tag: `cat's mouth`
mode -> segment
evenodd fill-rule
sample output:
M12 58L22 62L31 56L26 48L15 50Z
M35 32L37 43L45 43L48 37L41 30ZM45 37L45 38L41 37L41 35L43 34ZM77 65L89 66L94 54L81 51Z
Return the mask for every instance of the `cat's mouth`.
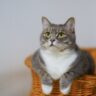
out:
M58 47L52 43L52 44L49 45L50 48L54 48L58 49Z
M51 42L50 47L54 46L53 42L52 44Z
M60 52L65 50L69 48L67 47L61 47L54 45L56 44L51 43L49 46L49 48L53 49L53 50L57 49L56 50L60 51Z

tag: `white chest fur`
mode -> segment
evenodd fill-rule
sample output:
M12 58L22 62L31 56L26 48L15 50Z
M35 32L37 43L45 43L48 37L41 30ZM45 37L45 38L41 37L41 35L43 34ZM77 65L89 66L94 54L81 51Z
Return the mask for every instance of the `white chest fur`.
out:
M57 80L58 79L65 73L69 70L71 65L75 60L77 57L77 53L73 51L69 51L67 50L66 52L58 53L55 52L54 54L53 52L46 50L48 51L42 50L40 50L41 55L45 63L47 72L48 72L53 79Z

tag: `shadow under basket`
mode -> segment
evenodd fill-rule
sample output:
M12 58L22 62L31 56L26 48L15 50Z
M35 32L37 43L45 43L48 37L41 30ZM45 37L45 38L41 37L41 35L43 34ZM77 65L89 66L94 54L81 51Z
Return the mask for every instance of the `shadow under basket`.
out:
M87 75L83 76L73 81L73 82L70 93L67 95L63 95L59 90L59 82L58 80L53 82L53 90L51 94L50 95L46 95L49 96L96 96L96 75ZM27 66L28 67L31 69L32 75L32 91L30 92L30 96L45 96L42 91L41 86L41 82L39 77L38 74L36 74L32 68L32 55L28 56L25 60L25 63ZM84 49L87 50L91 54L96 64L96 48L91 49L93 48L89 49ZM93 73L96 73L96 69L95 72Z

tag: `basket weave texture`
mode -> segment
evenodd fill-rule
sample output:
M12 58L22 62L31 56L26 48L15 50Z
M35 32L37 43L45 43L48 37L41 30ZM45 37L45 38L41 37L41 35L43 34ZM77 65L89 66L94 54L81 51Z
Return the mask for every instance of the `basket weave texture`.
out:
M48 96L96 96L96 75L86 75L82 77L81 77L76 80L74 80L72 85L71 92L70 91L69 95L63 95L59 90L59 84L58 80L53 82L53 90L51 94ZM31 58L32 60L32 55L28 56L25 60L25 63L27 66L28 67L31 69L32 75L32 91L30 92L30 96L47 96L45 95L44 95L41 88L41 84L39 76L36 74L32 68L32 63ZM95 63L96 65L96 48L92 48L90 49L84 49L88 51L89 51L93 58L94 58ZM96 69L95 72L96 74Z

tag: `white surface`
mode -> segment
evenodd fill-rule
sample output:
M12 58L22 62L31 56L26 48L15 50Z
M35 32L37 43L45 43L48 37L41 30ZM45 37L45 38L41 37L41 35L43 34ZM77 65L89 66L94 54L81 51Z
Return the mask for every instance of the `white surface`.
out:
M29 74L30 74L28 70L26 68L27 71L22 70L17 72L18 71L15 71L11 73L10 71L6 72L4 70L3 74L0 74L0 96L29 96L29 94L31 90L31 86L29 85L33 85L31 83L31 79Z
M96 0L0 0L0 92L0 96L25 96L20 94L22 93L26 93L30 88L31 84L31 78L30 71L25 67L23 62L25 57L30 54L36 49L39 47L39 40L38 38L41 32L42 26L41 22L41 18L42 16L46 16L50 19L49 20L55 23L64 23L70 16L74 16L76 19L76 27L77 41L80 46L89 47L96 46L96 11L95 13L96 5ZM26 77L30 81L30 82L26 81ZM18 73L17 77L14 75ZM22 72L22 74L19 78L19 73L20 75ZM14 94L19 94L17 95L12 95Z

